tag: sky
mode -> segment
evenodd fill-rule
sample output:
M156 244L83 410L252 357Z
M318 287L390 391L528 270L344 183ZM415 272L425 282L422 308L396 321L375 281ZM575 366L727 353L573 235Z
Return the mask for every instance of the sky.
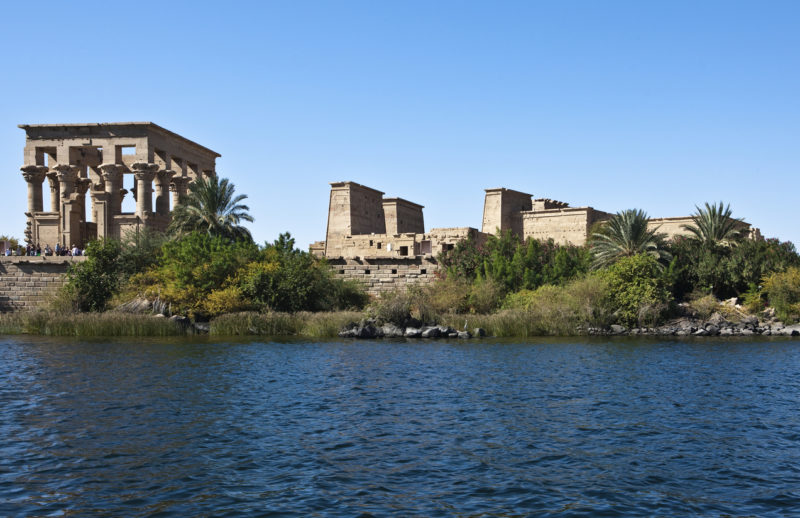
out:
M800 138L800 2L672 1L318 1L295 0L276 2L62 2L3 2L0 7L0 165L5 179L0 214L0 233L23 237L27 192L21 172L25 134L17 124L151 121L221 153L216 172L234 182L256 220L249 226L257 242L272 241L282 232L290 231L301 248L325 236L330 182L351 180L424 205L425 228L481 225L484 188L505 187L610 212L641 207L652 217L685 216L705 202L729 202L734 214L760 228L765 236L799 243Z

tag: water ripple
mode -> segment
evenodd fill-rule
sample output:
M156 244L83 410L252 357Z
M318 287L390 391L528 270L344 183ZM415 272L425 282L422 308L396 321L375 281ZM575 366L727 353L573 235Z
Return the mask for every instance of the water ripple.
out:
M796 340L669 342L654 340L539 340L534 343L314 342L79 341L8 337L0 341L0 516L454 516L461 517L715 515L782 516L800 514L800 428L800 342Z

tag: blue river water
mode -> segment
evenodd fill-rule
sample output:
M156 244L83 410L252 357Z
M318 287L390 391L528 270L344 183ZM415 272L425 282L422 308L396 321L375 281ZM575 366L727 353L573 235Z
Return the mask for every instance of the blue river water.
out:
M167 340L91 340L0 337L0 516L456 516L460 517L693 515L780 516L800 515L800 341L789 339L670 341L651 339L538 339L523 343L509 341L427 342L397 341L355 342Z

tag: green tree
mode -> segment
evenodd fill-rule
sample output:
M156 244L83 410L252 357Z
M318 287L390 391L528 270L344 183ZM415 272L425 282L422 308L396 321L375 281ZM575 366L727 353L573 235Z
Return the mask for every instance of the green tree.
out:
M83 262L74 264L69 268L65 289L71 296L76 309L80 311L104 311L107 307L108 303L119 287L119 267L120 243L115 240L101 240L89 242L85 252L86 258Z
M229 240L252 240L249 230L239 223L244 222L254 222L253 218L248 212L249 206L239 203L248 197L244 195L235 195L235 186L226 179L220 179L215 175L210 177L200 177L190 184L188 195L181 198L180 202L173 211L169 231L175 235L182 236L192 232L204 232L211 236L223 238Z
M663 269L654 256L645 254L638 254L622 258L600 274L607 284L609 297L611 298L617 320L624 325L656 325L666 312L671 298Z
M693 223L681 227L691 233L691 238L709 247L718 246L733 246L742 238L741 229L742 219L734 219L729 205L725 206L722 202L710 205L706 201L704 210L696 206L696 212L692 217Z
M590 246L594 256L593 267L598 268L606 267L625 257L630 257L641 254L649 255L656 259L658 267L663 267L661 263L669 261L670 256L666 249L665 235L658 232L658 228L648 229L648 215L640 209L629 209L618 213L613 216L596 232L590 236Z

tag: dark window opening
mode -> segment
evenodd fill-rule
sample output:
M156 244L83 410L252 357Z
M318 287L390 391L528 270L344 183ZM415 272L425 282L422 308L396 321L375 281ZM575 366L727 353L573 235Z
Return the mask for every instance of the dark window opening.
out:
M344 270L339 270L338 272L339 274L343 274L345 273Z
M407 256L409 251L408 246L401 246L400 249L399 254L402 256Z
M364 274L368 275L372 272L368 269L366 269L365 271L364 269Z
M393 274L397 274L397 269L392 269L391 272Z
M369 246L372 247L373 245L373 240L370 240L369 242Z
M420 272L420 274L424 274L423 275L427 273L427 270L425 269L421 269Z
M381 242L378 242L377 245L377 249L381 249L382 247L382 246Z

